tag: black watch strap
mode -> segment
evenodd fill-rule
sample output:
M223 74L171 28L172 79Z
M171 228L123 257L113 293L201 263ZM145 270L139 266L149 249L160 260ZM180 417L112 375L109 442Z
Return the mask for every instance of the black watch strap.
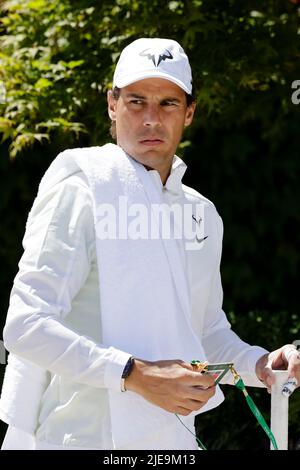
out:
M126 391L125 384L125 380L130 374L132 370L134 363L134 358L132 355L128 360L124 367L121 379L121 391L124 392Z

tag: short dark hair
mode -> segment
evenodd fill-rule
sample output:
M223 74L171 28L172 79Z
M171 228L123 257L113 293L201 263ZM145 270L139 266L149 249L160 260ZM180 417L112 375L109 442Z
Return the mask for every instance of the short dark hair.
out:
M116 85L112 90L112 95L113 99L117 101L119 99L121 91L121 88L118 88ZM185 93L186 97L187 106L189 106L196 101L195 95L194 93L192 94ZM110 133L113 139L116 140L117 137L116 132L116 125L115 121L111 121Z

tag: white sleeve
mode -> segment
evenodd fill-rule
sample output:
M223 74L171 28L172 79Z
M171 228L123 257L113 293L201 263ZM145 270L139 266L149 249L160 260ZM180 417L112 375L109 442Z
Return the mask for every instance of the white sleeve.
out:
M227 319L222 307L223 301L223 291L221 282L220 267L222 245L223 229L222 219L218 216L217 226L219 243L219 256L212 282L211 289L204 319L203 330L202 343L208 359L210 363L225 362L233 362L236 369L241 375L247 385L262 387L263 385L256 376L255 371L255 366L258 359L268 351L258 346L252 346L245 342L235 333L231 330L231 326ZM232 383L228 373L225 382Z
M72 300L84 284L90 271L91 261L95 240L91 195L88 187L78 175L72 176L58 184L45 194L36 198L28 220L23 241L24 252L19 263L19 271L16 275L11 293L8 313L3 335L5 347L9 351L32 362L53 373L68 377L72 380L96 387L106 387L120 390L121 374L130 354L96 343L93 339L74 331L64 324L64 319L72 307Z

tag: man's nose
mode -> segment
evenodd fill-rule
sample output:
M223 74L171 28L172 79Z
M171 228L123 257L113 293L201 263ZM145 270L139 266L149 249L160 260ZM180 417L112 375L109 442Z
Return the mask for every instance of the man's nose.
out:
M146 127L154 127L161 126L161 118L159 110L159 107L156 105L149 105L145 110L145 112L143 118L143 125Z

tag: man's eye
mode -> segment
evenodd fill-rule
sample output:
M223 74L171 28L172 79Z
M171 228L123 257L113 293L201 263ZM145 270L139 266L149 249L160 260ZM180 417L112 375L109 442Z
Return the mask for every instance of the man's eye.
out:
M139 105L143 104L143 101L138 99L133 99L135 100L131 100L130 103L134 104Z
M175 102L171 101L164 101L160 104L163 106L176 106L177 104Z

